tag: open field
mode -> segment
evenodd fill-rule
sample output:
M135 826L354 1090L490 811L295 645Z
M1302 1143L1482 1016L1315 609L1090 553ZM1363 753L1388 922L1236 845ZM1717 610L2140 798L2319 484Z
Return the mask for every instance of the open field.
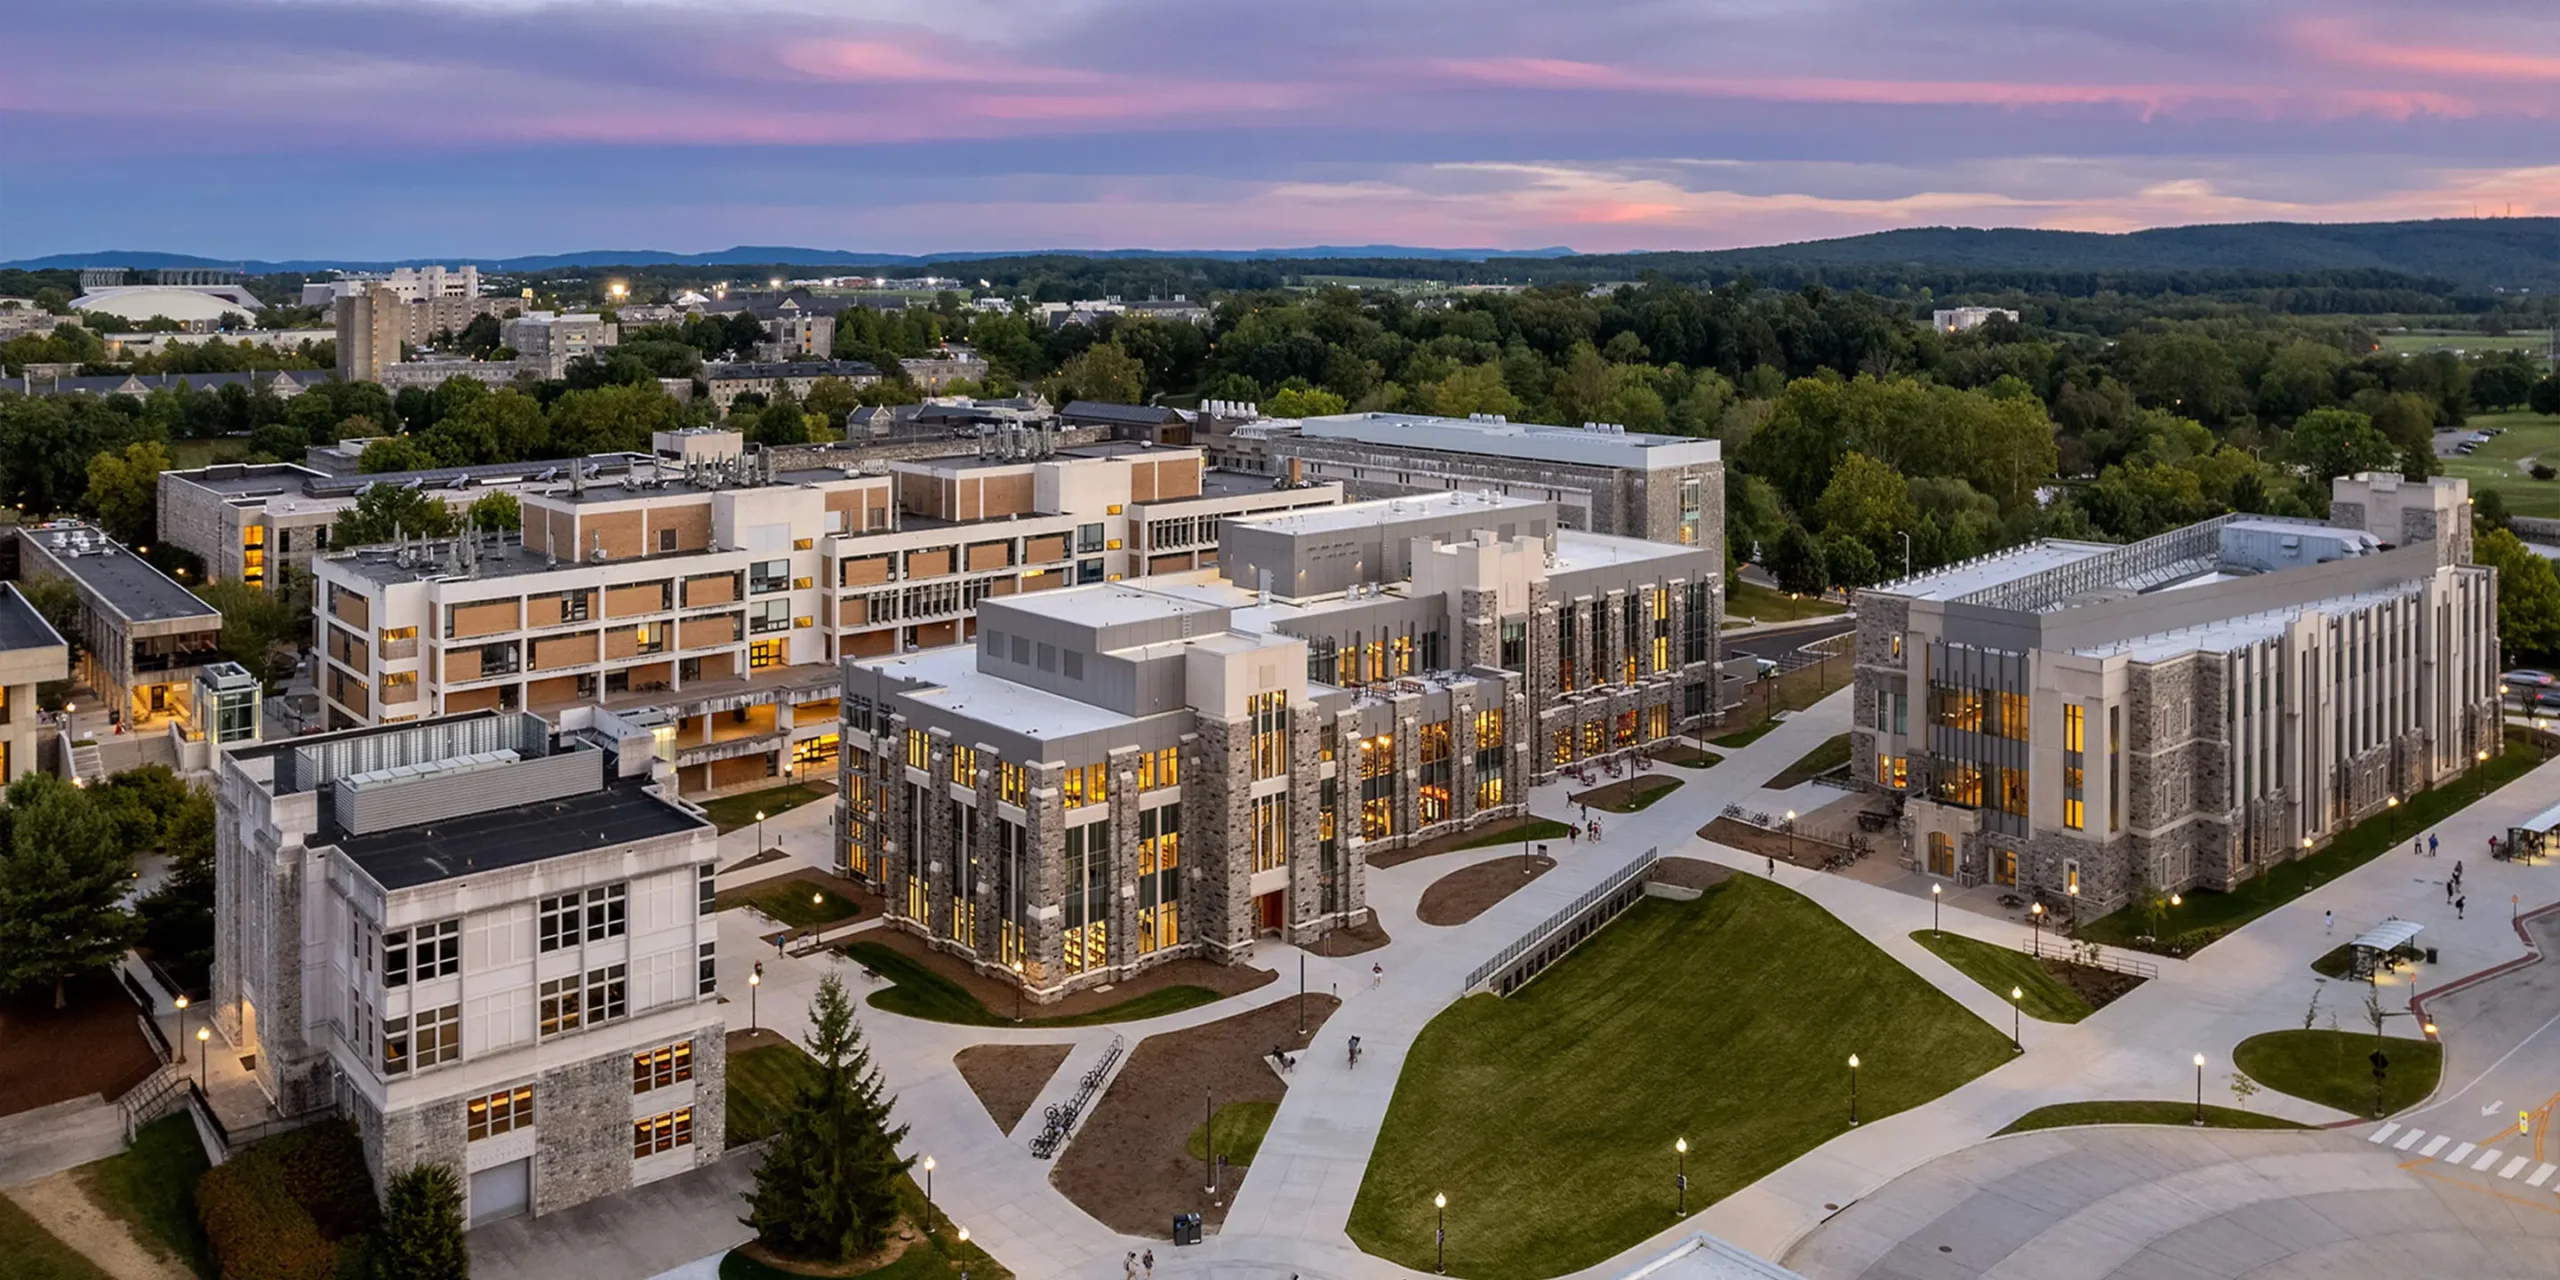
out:
M2525 471L2527 460L2537 458L2560 467L2560 417L2521 412L2473 415L2464 425L2469 429L2502 428L2504 433L2489 440L2473 455L2442 458L2443 474L2469 479L2475 494L2493 489L2500 493L2511 514L2544 517L2560 516L2560 480L2538 481Z
M1801 895L1754 877L1730 877L1690 902L1647 898L1510 998L1474 995L1443 1011L1423 1030L1404 1066L1347 1228L1363 1250L1412 1268L1433 1266L1435 1192L1448 1195L1448 1271L1475 1280L1531 1280L1586 1268L1662 1230L1674 1213L1674 1139L1687 1138L1693 1214L1849 1128L1851 1053L1860 1054L1858 1116L1867 1121L1918 1106L2013 1057L2010 1041Z

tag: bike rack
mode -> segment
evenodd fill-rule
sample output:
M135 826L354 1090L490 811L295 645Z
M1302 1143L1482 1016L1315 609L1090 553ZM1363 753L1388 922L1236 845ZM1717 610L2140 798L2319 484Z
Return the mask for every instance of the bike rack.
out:
M1066 1102L1050 1104L1043 1112L1044 1128L1030 1143L1031 1154L1040 1159L1052 1158L1069 1137L1078 1119L1126 1051L1125 1036L1115 1035L1099 1063L1081 1077L1075 1091Z

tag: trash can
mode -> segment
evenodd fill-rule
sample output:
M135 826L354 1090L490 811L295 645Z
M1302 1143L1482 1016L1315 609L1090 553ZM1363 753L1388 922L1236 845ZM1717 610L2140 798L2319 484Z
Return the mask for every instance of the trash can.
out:
M2437 949L2432 947L2428 947L2423 950L2424 959L2426 963L2432 965L2436 963L2438 958Z
M1173 1242L1176 1246L1196 1245L1202 1242L1203 1218L1199 1213L1177 1214L1173 1221Z

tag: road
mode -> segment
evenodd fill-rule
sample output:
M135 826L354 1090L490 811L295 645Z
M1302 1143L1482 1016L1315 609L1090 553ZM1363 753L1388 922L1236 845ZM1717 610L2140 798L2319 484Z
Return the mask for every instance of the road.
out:
M1817 655L1801 652L1802 647L1819 640L1853 631L1856 624L1854 617L1841 615L1783 627L1727 635L1721 640L1726 656L1749 655L1778 661L1782 671L1795 669L1816 660Z

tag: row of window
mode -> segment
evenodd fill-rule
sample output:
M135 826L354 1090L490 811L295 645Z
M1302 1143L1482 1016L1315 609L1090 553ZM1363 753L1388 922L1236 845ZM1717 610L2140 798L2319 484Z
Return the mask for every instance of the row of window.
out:
M583 976L573 975L543 982L539 990L538 1036L546 1039L591 1025L620 1019L628 1015L628 1000L626 966L618 964L592 970Z

